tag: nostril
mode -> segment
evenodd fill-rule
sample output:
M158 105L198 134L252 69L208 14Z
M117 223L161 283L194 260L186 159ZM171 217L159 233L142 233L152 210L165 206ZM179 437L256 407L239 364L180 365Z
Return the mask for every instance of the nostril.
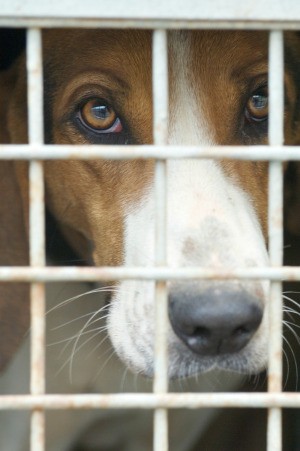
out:
M191 338L200 337L207 338L209 337L211 333L210 329L204 326L200 325L195 325L191 317L189 321L183 321L181 322L180 320L175 323L172 320L172 327L176 329L178 334L181 334Z
M211 329L210 329L206 327L196 327L192 328L192 327L187 328L187 327L182 331L185 335L191 338L208 339L214 335L215 335L215 337L221 336L219 337L221 338L223 334L223 339L229 339L243 337L248 335L251 334L251 330L245 326L241 326L232 330L228 330L228 335L227 337L223 331L224 330L220 330L220 333L214 332L213 328Z
M242 326L235 328L233 331L232 336L240 336L250 333L249 327L248 329L246 326Z
M208 338L210 336L211 332L208 328L202 327L195 327L192 334L190 335L193 337L199 337Z

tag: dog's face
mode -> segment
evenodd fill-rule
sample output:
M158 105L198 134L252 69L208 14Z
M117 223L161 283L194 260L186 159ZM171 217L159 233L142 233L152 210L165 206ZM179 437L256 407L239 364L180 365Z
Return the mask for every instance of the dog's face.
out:
M69 144L140 144L152 142L151 33L144 31L55 31L44 32L46 142ZM169 76L170 94L169 143L186 145L239 144L267 143L268 113L268 35L262 32L198 32L169 32ZM266 265L268 261L266 247L267 201L267 164L254 162L186 160L169 160L167 164L167 245L168 263L171 267L192 266L237 268ZM55 161L45 163L48 206L62 225L75 248L90 249L95 265L154 266L154 161L121 161ZM198 280L193 282L169 282L169 377L180 377L215 368L252 372L260 371L266 363L268 283L258 282L211 282ZM108 323L110 336L118 354L131 368L148 375L153 375L154 312L155 282L124 281L119 283L117 293L112 296ZM286 35L286 94L285 129L286 142L291 144L297 142L298 89L295 82L297 40L293 35ZM9 114L13 143L25 140L25 101L20 98L26 83L20 80Z

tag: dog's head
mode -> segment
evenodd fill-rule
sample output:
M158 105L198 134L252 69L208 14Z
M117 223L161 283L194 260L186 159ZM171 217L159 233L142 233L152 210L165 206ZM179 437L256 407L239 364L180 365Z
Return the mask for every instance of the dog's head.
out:
M63 144L143 144L152 142L151 33L146 31L56 31L44 31L45 129L47 142ZM267 143L268 115L268 34L263 32L195 32L169 32L169 76L170 94L169 143L186 145L239 144ZM254 162L199 160L169 160L167 164L167 257L169 267L192 266L237 268L266 265L268 261L266 245L267 203L267 164ZM47 204L75 249L85 254L89 251L96 265L126 265L152 266L154 262L154 161L52 161L45 164ZM245 372L257 372L266 365L268 284L264 282L220 282L196 281L190 282L168 282L169 298L169 319L168 332L170 377L184 376L218 367ZM110 336L118 354L131 367L148 375L153 375L154 309L154 282L136 281L122 281L111 300L108 324ZM295 79L299 66L297 37L288 33L285 40L286 54L285 89L286 93L285 122L286 143L292 144L298 141L299 92ZM10 103L8 121L11 142L26 142L26 114L25 77L20 76ZM23 168L17 167L18 178L24 180Z

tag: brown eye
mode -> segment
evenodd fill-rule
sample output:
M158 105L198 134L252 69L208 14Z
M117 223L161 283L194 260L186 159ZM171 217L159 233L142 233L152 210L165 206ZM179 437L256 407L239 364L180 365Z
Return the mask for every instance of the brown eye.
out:
M80 118L84 125L96 132L101 133L117 133L122 131L122 125L113 108L100 99L91 99L85 103L82 107L80 111Z
M246 116L248 120L257 122L261 122L267 119L268 115L268 94L266 88L258 91L253 94L249 99L247 103L246 110Z

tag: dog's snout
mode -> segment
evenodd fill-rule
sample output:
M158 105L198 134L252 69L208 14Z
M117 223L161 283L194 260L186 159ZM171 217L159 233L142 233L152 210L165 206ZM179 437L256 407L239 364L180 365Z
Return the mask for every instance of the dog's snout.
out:
M172 326L176 334L191 350L200 355L205 356L214 356L224 354L237 352L247 345L253 335L258 328L261 322L263 314L263 309L259 300L244 290L223 290L219 288L217 289L210 289L200 294L188 290L184 295L181 290L174 293L170 293L169 302L169 315Z

